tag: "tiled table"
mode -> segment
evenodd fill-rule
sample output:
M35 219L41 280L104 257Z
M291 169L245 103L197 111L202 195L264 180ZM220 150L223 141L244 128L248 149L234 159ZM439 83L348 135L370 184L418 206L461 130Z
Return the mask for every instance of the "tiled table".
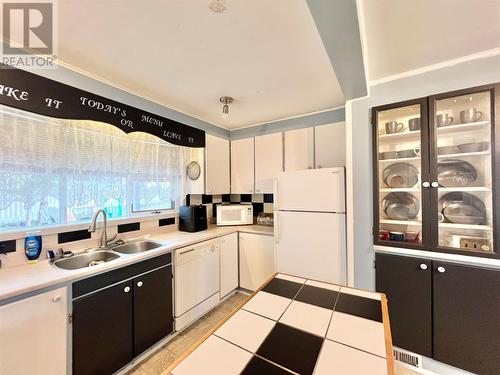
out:
M304 279L282 274L278 274L255 293L231 316L219 325L200 343L185 354L172 366L171 375L217 374L222 375L242 374L246 375L311 374L368 375L393 374L392 350L386 300L384 295L351 288Z

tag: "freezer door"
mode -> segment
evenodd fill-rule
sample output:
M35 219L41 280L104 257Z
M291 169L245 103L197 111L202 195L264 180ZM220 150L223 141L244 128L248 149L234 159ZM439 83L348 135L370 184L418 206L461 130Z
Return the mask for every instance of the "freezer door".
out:
M282 172L275 180L275 199L274 197L275 210L298 211L307 211L328 212L345 213L345 208L344 168L328 168L324 169Z
M346 261L345 214L288 212L275 212L275 244L277 251L278 271L303 277L346 285L347 280Z

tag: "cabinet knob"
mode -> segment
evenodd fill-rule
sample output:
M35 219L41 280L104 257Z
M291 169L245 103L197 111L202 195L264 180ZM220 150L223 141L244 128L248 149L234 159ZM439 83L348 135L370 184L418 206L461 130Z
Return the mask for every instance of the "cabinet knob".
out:
M141 281L137 282L137 286L140 287L144 286L143 285L143 283L144 282Z
M443 273L445 272L445 268L441 266L440 266L437 268L438 272Z
M425 264L423 262L421 265L420 263L420 268L423 270L425 270L429 267Z
M52 302L56 303L60 301L61 299L62 298L58 295L57 295L53 297L52 298Z
M124 292L126 293L130 292L131 288L128 286L124 288Z
M424 181L422 184L422 185L424 188L428 188L430 187L430 183L428 181Z
M438 182L434 182L436 181L432 182L431 186L434 188L435 188L439 186Z

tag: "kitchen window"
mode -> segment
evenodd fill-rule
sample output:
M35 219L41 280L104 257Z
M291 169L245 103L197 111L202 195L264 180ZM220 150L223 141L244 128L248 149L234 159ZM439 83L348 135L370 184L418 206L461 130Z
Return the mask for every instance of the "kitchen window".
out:
M95 121L57 119L0 106L1 133L0 152L0 232L89 221L97 209L104 208L110 218L122 218L130 216L137 212L147 212L174 209L185 194L186 186L185 166L189 163L193 149L170 144L154 136L139 132L127 134L113 126Z

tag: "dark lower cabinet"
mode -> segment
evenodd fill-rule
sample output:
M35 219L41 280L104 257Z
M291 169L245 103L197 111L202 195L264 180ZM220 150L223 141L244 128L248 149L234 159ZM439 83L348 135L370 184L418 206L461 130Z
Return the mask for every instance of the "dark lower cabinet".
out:
M433 341L434 359L482 375L500 375L500 271L434 261L433 266L434 302L433 306L434 318L434 337Z
M133 310L132 289L132 281L127 281L114 286L89 295L73 302L73 375L82 375L111 374L133 359L133 323L131 318Z
M413 258L382 254L376 254L376 290L385 293L388 299L389 316L394 345L430 357L432 356L432 266L430 261Z
M134 279L134 330L134 353L136 356L143 352L161 339L169 334L173 331L172 279L172 266L170 265Z
M168 257L163 256L77 282L73 286L73 375L111 375L161 339L173 332L172 265L164 262L171 262L171 255L167 253Z
M430 260L376 253L376 290L387 294L390 321L394 345L423 355L444 363L482 375L500 375L500 270L495 270Z

